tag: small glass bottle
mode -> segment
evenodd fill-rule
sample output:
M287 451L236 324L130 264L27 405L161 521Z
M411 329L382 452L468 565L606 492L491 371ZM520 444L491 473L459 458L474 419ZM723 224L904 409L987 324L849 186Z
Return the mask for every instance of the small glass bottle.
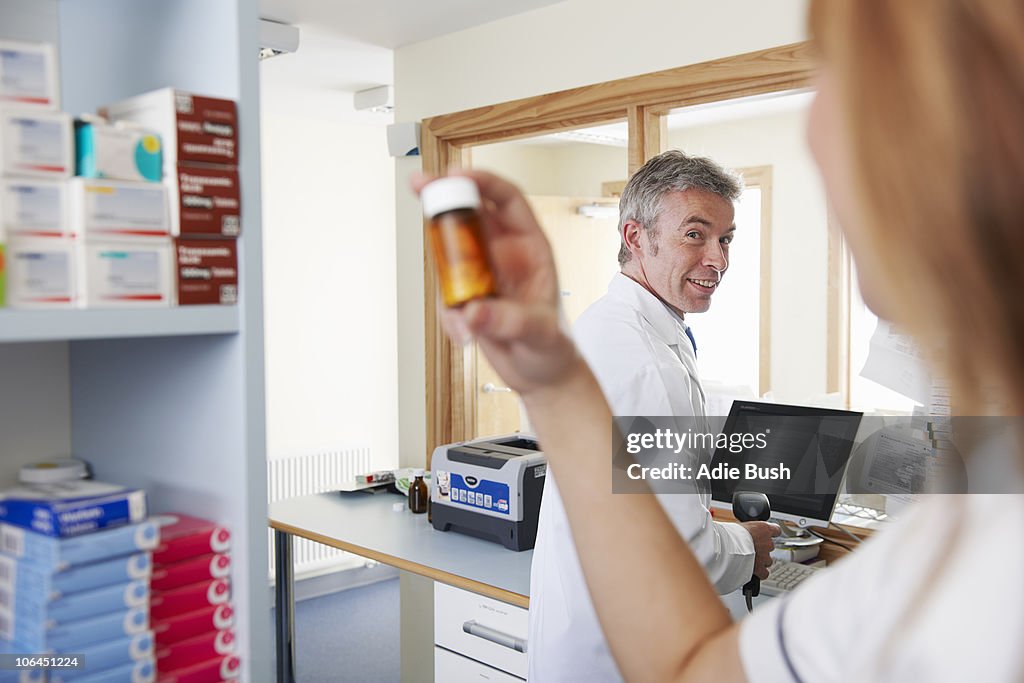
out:
M494 279L482 235L479 209L481 202L476 184L470 178L453 176L435 180L423 188L421 192L424 214L430 221L428 236L437 269L443 303L448 307L459 307L472 299L492 295L495 291Z
M424 470L420 469L416 469L412 471L413 480L410 484L409 488L408 499L409 509L416 514L421 514L427 512L429 493L428 489L424 481Z

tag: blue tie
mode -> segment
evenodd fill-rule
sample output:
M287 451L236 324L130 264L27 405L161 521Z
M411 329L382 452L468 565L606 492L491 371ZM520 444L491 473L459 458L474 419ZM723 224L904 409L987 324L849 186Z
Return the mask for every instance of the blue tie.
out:
M693 348L695 356L697 352L697 347L694 336L691 331L689 327L685 327L684 331L690 342Z

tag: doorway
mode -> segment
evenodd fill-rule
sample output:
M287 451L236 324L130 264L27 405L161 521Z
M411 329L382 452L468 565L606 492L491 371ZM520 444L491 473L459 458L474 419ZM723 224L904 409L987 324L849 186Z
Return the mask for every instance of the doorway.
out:
M612 125L471 148L472 167L498 173L513 180L522 188L552 247L558 272L561 303L570 327L582 312L602 295L618 267L616 256L619 247L618 228L618 194L628 171L625 122L620 126ZM479 349L474 346L472 362L476 395L472 415L467 417L478 437L506 434L529 429L518 395L505 386Z

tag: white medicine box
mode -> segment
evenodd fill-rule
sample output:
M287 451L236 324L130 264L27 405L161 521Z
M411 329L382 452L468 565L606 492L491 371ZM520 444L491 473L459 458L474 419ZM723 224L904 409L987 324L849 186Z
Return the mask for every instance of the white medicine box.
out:
M82 245L84 276L82 284L84 306L91 308L134 307L166 307L172 304L174 279L171 241L167 239L149 241L85 240Z
M7 305L13 308L74 308L81 304L78 279L80 275L79 254L77 240L69 237L47 237L43 238L11 238L7 246Z
M71 235L68 200L68 186L66 181L35 178L0 178L0 226L8 235L16 237L55 237Z
M162 184L143 182L117 181L76 177L70 181L70 207L72 232L86 239L108 239L131 240L165 239L170 237L170 229L167 202L166 189Z
M76 175L91 178L101 178L137 181L160 182L162 178L162 143L158 134L133 126L108 124L100 120L75 121L76 163Z
M55 110L59 108L59 85L55 51L52 45L43 43L34 43L0 40L0 105L7 105Z
M231 100L200 95L170 88L164 88L101 107L99 113L112 122L126 121L153 131L161 136L163 143L163 163L169 174L178 163L192 163L234 166L238 165L238 117L236 103Z
M72 176L74 169L74 148L71 116L64 113L30 109L0 108L0 175L60 178Z

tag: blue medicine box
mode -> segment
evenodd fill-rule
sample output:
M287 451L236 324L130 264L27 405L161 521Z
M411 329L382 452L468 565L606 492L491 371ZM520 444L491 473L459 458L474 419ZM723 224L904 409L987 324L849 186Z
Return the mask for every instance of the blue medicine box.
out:
M52 601L39 594L27 593L12 594L0 593L0 604L14 616L16 632L20 622L31 625L37 623L52 625L58 625L95 616L137 607L149 606L149 580L138 580L71 594L64 596Z
M102 671L97 672L89 665L89 672L79 677L62 672L51 674L50 683L59 683L72 680L76 683L151 683L155 682L156 670L155 659L151 655L135 662Z
M144 491L90 480L78 480L53 484L26 485L0 492L0 522L56 537L76 536L106 528L140 522L146 518L146 497Z
M155 549L159 542L159 526L151 520L140 523L104 530L85 535L68 538L55 538L6 524L0 524L0 551L11 557L34 564L39 571L54 573L66 570L71 567Z
M8 616L0 614L0 625L9 627L13 626L13 631L7 631L5 635L16 644L22 651L36 653L54 652L67 653L79 652L85 647L98 643L117 640L148 631L150 626L148 605L61 624L47 623L37 620L30 625L24 622L19 624Z
M121 672L121 678L101 679L97 680L116 680L124 682L136 680L130 676L138 662L152 662L154 655L154 635L149 631L124 639L95 645L82 649L78 654L84 655L85 668L74 669L50 670L50 683L57 683L61 681L90 681L101 674L117 668L120 672L129 671L127 675Z
M152 573L151 554L144 552L71 568L65 571L54 573L29 562L21 562L0 552L0 591L36 595L51 601L70 594L134 580L148 579Z

